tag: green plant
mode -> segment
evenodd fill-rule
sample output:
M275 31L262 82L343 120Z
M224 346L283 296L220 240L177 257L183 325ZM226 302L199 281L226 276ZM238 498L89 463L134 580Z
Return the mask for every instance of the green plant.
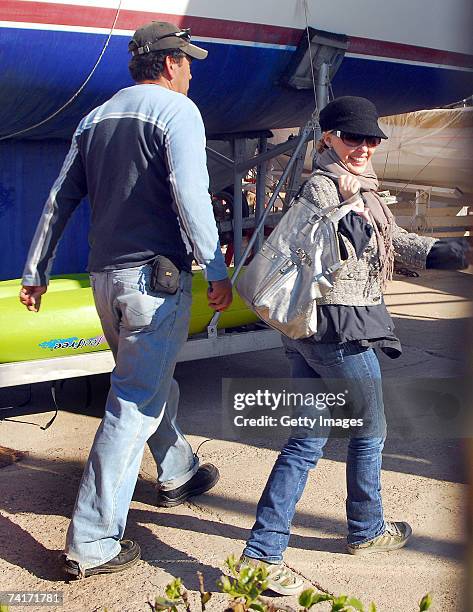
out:
M432 603L432 600L430 595L428 592L422 599L419 605L419 612L424 612L424 611L429 609Z
M268 586L266 569L262 567L247 566L240 569L238 563L234 557L229 557L226 561L226 566L230 575L224 575L217 583L219 590L231 598L224 612L245 612L253 610L260 612L306 612L322 602L331 602L331 612L378 612L373 602L366 611L362 603L358 599L344 595L338 596L312 589L305 590L299 595L298 603L302 608L298 610L289 606L279 606L271 601L267 601L262 595ZM191 612L187 591L183 587L180 579L176 579L166 587L166 598L157 598L154 605L149 602L152 612L164 611L169 612L178 612L180 606L184 606L187 612ZM212 595L210 592L206 592L204 586L204 577L198 572L201 610L205 612L206 606ZM431 607L432 601L430 594L426 594L419 603L419 612L424 612Z
M364 606L358 599L344 595L336 597L330 594L317 592L312 589L307 589L300 594L298 602L303 607L303 611L310 610L313 606L323 602L328 601L332 604L331 612L350 612L354 611L361 612L365 612ZM419 612L423 612L429 609L432 603L431 594L426 594L419 604ZM374 603L371 603L368 612L376 612L376 607Z
M239 570L236 559L232 556L226 560L226 566L233 577L224 576L216 583L221 592L228 594L232 599L228 609L236 611L255 610L259 612L265 612L266 609L260 600L261 594L268 587L267 578L267 570L263 567L259 567L247 566Z
M147 602L153 612L159 612L163 611L172 612L178 612L178 606L184 606L186 612L192 612L189 603L187 591L183 588L181 578L175 578L172 582L167 585L165 589L165 593L166 597L156 597L154 604Z
M315 605L328 601L332 603L332 612L349 612L354 611L364 612L363 604L357 599L348 597L344 595L336 597L330 594L317 592L312 589L307 589L300 594L298 602L303 608L303 610L310 610ZM376 612L376 607L372 603L369 612Z

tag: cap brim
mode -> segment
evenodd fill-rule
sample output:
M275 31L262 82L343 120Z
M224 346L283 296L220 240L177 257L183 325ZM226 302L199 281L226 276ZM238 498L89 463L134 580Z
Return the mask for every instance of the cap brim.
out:
M388 139L388 137L378 126L378 130L370 130L368 134L368 131L363 131L359 134L361 135L379 137L382 139Z
M382 139L388 139L388 136L377 126L370 129L362 129L364 128L356 129L348 129L348 126L345 131L342 127L338 127L339 130L357 134L369 137L379 137Z
M375 134L378 136L383 139L388 139L388 137L378 126L378 134Z
M195 59L200 60L206 59L208 55L208 51L193 44L189 43L187 45L180 47L186 54Z
M380 137L382 139L388 139L388 137L377 125L372 127L368 129L363 127L362 125L358 126L350 122L349 124L343 125L343 123L338 124L329 131L339 130L344 132L356 134L362 136Z

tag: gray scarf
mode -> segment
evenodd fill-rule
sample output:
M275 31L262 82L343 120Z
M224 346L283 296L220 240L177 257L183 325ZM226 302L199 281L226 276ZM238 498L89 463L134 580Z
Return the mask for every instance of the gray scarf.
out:
M392 236L394 225L394 216L384 201L377 193L379 183L370 160L364 174L358 175L351 173L332 148L327 148L316 156L316 167L338 176L350 174L359 180L363 199L375 222L374 229L376 234L380 264L381 285L384 289L387 281L392 279L394 264L394 251L392 241Z

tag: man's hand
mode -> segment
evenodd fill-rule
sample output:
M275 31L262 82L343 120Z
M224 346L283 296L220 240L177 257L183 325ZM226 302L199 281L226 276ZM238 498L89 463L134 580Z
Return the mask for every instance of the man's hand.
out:
M34 312L38 312L40 308L41 301L41 297L47 290L47 286L22 286L19 296L21 303L26 306L27 310Z
M211 281L208 291L208 306L217 311L224 311L231 305L233 297L232 294L232 286L229 278L217 281Z

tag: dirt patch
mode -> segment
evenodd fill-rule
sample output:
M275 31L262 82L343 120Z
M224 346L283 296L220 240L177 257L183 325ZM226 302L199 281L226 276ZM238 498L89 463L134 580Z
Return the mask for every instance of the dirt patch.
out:
M0 446L0 469L7 466L19 461L24 458L28 454L25 452L16 450L6 447Z

